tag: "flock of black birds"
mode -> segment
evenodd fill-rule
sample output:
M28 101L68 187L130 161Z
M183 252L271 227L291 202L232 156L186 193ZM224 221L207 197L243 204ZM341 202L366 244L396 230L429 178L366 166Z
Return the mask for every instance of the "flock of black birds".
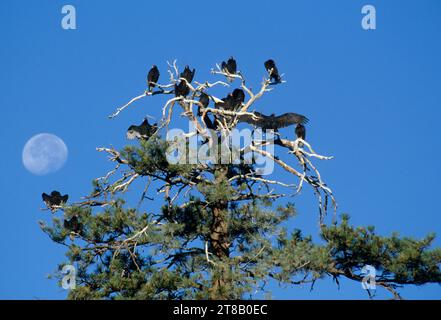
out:
M248 123L263 130L273 130L276 132L281 128L287 127L296 124L295 134L297 138L306 139L306 131L305 124L309 121L305 116L295 113L290 112L277 116L275 114L267 115L257 112L253 112L254 116L250 115L241 115L236 118L241 122ZM245 93L241 88L236 88L225 97L214 102L215 108L230 111L238 111L245 101ZM176 97L186 97L191 92L187 84L192 82L194 78L196 69L192 69L187 65L180 74L180 81L175 83L173 92ZM132 125L127 131L127 139L147 139L156 132L158 128L156 124L150 125L146 118L140 126ZM226 75L229 82L234 82L234 76L238 74L236 60L231 56L228 60L221 63L221 69ZM282 79L274 60L270 59L264 62L264 66L268 73L273 85L282 83ZM160 74L159 69L154 64L147 75L148 90L150 93L157 84ZM199 96L197 116L202 116L202 108L206 108L210 105L210 100L214 100L208 93L201 92ZM209 129L217 130L216 121L216 115L212 121L206 113L203 120Z
M295 113L290 112L277 116L275 114L267 115L257 112L253 112L253 116L249 114L237 116L238 122L244 122L260 128L263 130L272 130L276 132L281 128L287 127L296 124L295 133L298 138L305 140L306 136L306 130L305 125L309 120L305 116ZM231 111L238 111L242 106L245 101L245 93L241 88L237 88L220 100L214 101L215 108ZM126 136L128 140L139 139L147 140L158 131L158 127L156 123L150 125L146 117L140 125L132 125L128 128ZM194 78L196 70L192 69L187 65L180 74L180 81L174 85L173 93L177 97L186 97L191 92L187 84L192 82ZM57 191L52 191L50 195L43 193L42 198L48 208L53 212L68 202L68 195L62 195ZM228 60L221 63L221 69L226 75L229 82L234 82L234 76L238 74L236 60L231 56ZM271 84L280 84L282 80L274 60L270 60L265 61L264 65L270 77ZM147 76L148 92L152 92L153 88L157 87L160 74L158 67L154 64L149 71ZM199 96L197 116L202 116L202 108L207 108L213 98L205 92L201 92ZM78 232L81 228L76 216L64 221L64 227L74 232ZM204 121L209 129L217 130L216 121L216 115L213 120L205 113Z

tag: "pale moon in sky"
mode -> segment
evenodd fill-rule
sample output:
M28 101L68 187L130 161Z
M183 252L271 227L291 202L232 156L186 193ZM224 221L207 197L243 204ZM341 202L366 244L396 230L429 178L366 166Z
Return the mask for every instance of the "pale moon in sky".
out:
M55 172L62 168L67 159L68 153L67 147L63 140L52 134L42 133L36 135L27 141L22 152L22 158L25 168L32 173L36 175L44 175Z

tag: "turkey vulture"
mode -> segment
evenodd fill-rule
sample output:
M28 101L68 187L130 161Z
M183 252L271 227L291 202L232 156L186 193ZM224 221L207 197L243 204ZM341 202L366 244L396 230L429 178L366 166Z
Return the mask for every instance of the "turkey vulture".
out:
M199 103L203 106L201 107L206 108L209 104L209 97L206 93L202 92L201 93L199 97ZM202 114L200 110L201 106L198 106L198 116L201 116Z
M295 131L297 138L302 138L300 139L305 140L306 136L306 130L305 126L301 123L298 123L296 127Z
M152 125L149 124L147 118L145 118L141 125L137 126L136 125L132 125L128 128L126 136L127 136L127 139L132 140L136 138L139 139L144 139L146 140L152 136L158 129L157 125L156 123Z
M175 96L177 97L182 96L184 97L188 95L190 91L189 87L188 86L185 82L186 81L182 81L178 83L180 84L175 84Z
M45 193L42 194L42 198L45 203L47 207L53 211L57 209L54 207L56 207L60 206L64 204L68 201L68 196L67 194L63 196L57 191L52 191L50 195L49 195Z
M65 229L66 229L70 231L78 233L79 232L82 230L82 225L83 224L79 223L78 218L77 216L73 216L70 220L66 220L66 218L63 223Z
M297 138L299 138L303 140L305 140L306 136L306 129L304 125L300 123L298 124L297 125L295 131ZM303 143L299 142L298 146L301 147L303 147Z
M276 130L295 124L306 124L309 120L305 116L295 113L286 113L279 116L276 116L273 114L269 116L262 114L258 112L253 112L257 119L253 119L252 115L244 115L239 117L239 121L248 123L256 126L262 128L262 130L267 130L269 129Z
M232 94L233 98L236 103L237 106L241 106L245 99L245 94L243 90L237 88L233 90Z
M223 61L221 65L221 68L223 72L230 74L236 74L237 70L237 66L236 61L233 57L231 57L226 61L228 62ZM229 82L231 82L235 79L234 78L228 77L227 78Z
M271 78L274 82L275 83L281 83L281 78L278 71L277 67L274 61L275 60L269 59L264 64L264 65L266 69L270 74L270 80Z
M220 102L216 103L216 107L231 111L237 110L245 100L245 94L243 90L241 89L235 89L232 93L228 94L226 98L220 99L224 102Z
M237 66L236 61L233 57L231 57L226 61L228 62L223 61L221 65L222 70L227 73L232 74L236 74L237 70Z
M184 69L182 73L181 71L180 77L186 79L188 83L191 83L193 80L195 73L195 69L192 70L192 72L187 64Z
M148 89L150 93L151 91L159 79L159 75L160 75L159 71L156 65L153 65L148 74L147 80L148 84Z
M218 102L215 104L216 108L218 108L231 111L235 109L235 104L236 106L235 100L231 92L226 97L221 99L222 101L223 102Z

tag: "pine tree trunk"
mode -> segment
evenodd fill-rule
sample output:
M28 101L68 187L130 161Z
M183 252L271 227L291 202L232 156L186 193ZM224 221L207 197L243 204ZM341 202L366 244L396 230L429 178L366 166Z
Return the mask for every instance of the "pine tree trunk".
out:
M229 265L228 261L230 253L229 249L230 245L228 222L228 203L224 201L220 201L211 206L212 216L212 223L210 232L211 248L213 254L217 257L220 262L216 267L218 269L217 275L212 277L212 286L210 292L210 299L223 300L229 298L226 288L228 285L228 265ZM217 179L224 179L224 175L220 174ZM219 168L218 170L222 172L226 170L226 168Z
M228 224L226 220L227 208L226 204L220 204L219 206L212 208L213 216L213 222L210 235L212 253L219 259L220 263L216 267L218 272L212 278L212 286L210 290L210 299L217 300L221 300L228 299L227 290L225 290L228 284L227 278L229 273L228 268L229 248L230 244L228 236Z

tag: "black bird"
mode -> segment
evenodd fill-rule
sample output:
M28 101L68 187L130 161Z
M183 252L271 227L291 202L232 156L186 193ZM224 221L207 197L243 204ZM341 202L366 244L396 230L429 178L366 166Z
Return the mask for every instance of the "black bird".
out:
M297 138L302 138L300 139L305 140L306 136L306 130L305 126L301 123L300 123L298 124L297 125L295 131Z
M182 81L178 83L180 84L176 84L175 82L174 92L175 90L175 96L178 97L182 96L184 97L188 95L190 91L189 87L188 86L185 82L186 81Z
M241 106L245 99L245 94L243 90L241 89L236 89L231 93L229 93L225 98L221 99L222 101L215 104L216 108L221 108L225 110L234 111L238 109Z
M149 124L147 118L145 118L141 125L137 126L136 125L132 125L128 128L126 136L128 140L139 139L144 139L146 140L152 136L158 129L156 122L152 125Z
M226 61L228 62L223 61L221 65L222 70L227 73L232 74L236 74L237 70L237 65L236 60L232 57L231 57Z
M300 123L296 125L295 131L297 138L299 138L303 140L305 140L306 136L306 129L304 125ZM299 143L298 146L301 147L303 146L303 143Z
M78 217L77 216L73 216L70 220L66 220L66 218L63 223L65 229L69 230L70 231L78 233L79 232L82 230L82 224L78 221Z
M275 60L269 59L264 64L264 65L266 69L270 74L270 80L271 78L274 82L275 83L281 83L281 78L278 71L277 67L274 61Z
M191 83L193 80L195 73L195 69L192 70L192 72L187 64L184 69L182 73L181 71L180 77L186 79L188 83Z
M264 130L272 129L277 131L278 129L283 128L295 124L305 124L310 120L302 115L295 113L286 113L279 116L275 116L275 113L269 116L262 114L258 112L253 112L257 119L255 119L250 115L244 115L239 117L239 121L248 123L261 128Z
M147 80L149 93L150 92L158 81L159 79L160 73L156 65L153 65L148 74Z
M202 105L203 109L204 108L208 107L210 101L210 96L207 94L203 92L202 92L199 97L199 101ZM216 117L214 117L214 122L209 118L208 114L207 112L203 118L203 122L204 121L208 129L215 130L217 129L214 123L216 120ZM197 114L199 117L202 116L201 107L202 106L198 106L198 109ZM207 139L203 144L207 143L208 141Z
M57 208L55 207L58 207L64 204L68 201L68 196L67 194L63 196L57 191L52 191L50 195L46 194L47 193L42 193L42 198L46 205L51 211L55 211Z
M235 109L236 102L231 92L226 97L221 99L222 101L223 102L218 102L215 104L216 108L218 108L231 111Z
M226 61L228 62L223 61L221 64L221 68L223 72L230 74L236 74L237 72L237 65L236 60L232 57L231 57ZM234 80L235 79L231 77L227 77L227 78L229 82L233 82Z
M201 104L203 108L206 108L209 104L209 97L206 93L202 92L201 93L199 97L199 103ZM201 116L202 114L200 108L201 110L201 106L198 106L198 113L197 111L198 116Z
M241 105L245 100L245 94L243 90L238 88L237 88L233 90L232 95L234 100L236 104L235 108L240 107Z

